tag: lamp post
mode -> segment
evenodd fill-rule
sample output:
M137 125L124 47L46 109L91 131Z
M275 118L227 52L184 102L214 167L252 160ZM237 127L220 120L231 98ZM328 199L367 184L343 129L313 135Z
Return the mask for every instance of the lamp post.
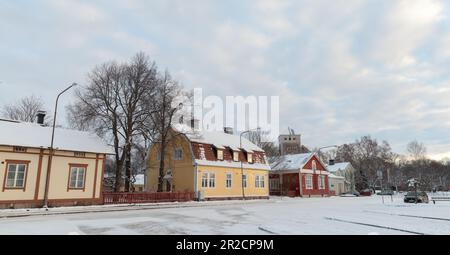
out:
M48 209L48 201L49 183L51 167L54 150L53 145L54 147L54 139L56 120L57 116L57 112L59 97L64 93L73 87L77 85L77 83L72 83L72 85L71 85L58 94L57 98L56 99L55 107L53 119L52 131L51 142L49 150L49 157L47 167L46 178L44 196L44 203L43 207Z
M314 153L315 155L316 153L319 155L317 156L321 156L319 154L322 149L331 148L337 148L340 146L336 145L331 145L327 146L324 146L317 149ZM303 196L302 187L302 178L300 174L300 195ZM315 175L315 171L314 169L314 173ZM320 157L319 158L320 161Z
M242 199L245 200L245 191L244 182L243 175L244 177L243 168L243 164L242 160L240 160L241 170L241 177L242 195ZM242 136L247 133L249 133L253 131L257 131L260 132L261 128L258 127L257 129L246 130L246 131L240 133L240 148L238 149L242 149ZM247 176L246 175L246 185L248 181Z

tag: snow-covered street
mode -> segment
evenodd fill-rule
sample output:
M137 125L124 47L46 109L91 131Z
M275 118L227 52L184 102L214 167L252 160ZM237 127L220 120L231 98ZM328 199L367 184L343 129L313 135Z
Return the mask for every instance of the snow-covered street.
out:
M200 207L171 208L142 210L134 210L110 212L39 216L0 219L0 234L145 234L149 235L160 234L293 234L321 234L325 235L356 234L366 235L387 234L450 234L450 202L441 202L425 204L404 204L401 196L395 196L393 203L389 197L385 197L384 205L380 196L371 197L340 197L304 199L298 198L280 198L274 197L267 201L252 201L245 204L237 203L209 206L205 203Z

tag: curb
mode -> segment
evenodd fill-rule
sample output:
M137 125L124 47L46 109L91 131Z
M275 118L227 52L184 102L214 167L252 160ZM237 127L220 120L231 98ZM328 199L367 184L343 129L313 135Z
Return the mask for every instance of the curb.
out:
M202 202L198 202L190 204L177 203L175 204L131 204L120 206L111 206L107 208L101 208L95 209L93 208L85 210L80 209L72 211L51 211L51 210L43 212L36 212L20 213L16 214L12 213L10 215L6 214L0 214L0 219L15 218L20 218L36 216L66 215L74 214L93 213L119 212L128 211L151 210L161 209L178 208L184 208L213 207L231 205L238 205L258 203L263 202L268 203L266 202L272 203L276 200L251 200L238 202L234 201L231 203L223 203L223 201L220 203Z

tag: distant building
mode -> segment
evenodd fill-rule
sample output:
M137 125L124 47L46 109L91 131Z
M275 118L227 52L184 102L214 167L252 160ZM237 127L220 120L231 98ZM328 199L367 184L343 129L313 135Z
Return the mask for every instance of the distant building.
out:
M334 175L336 176L340 176L344 178L344 187L343 192L351 192L355 191L355 170L351 164L350 162L334 163L332 160L327 167L328 171Z
M306 147L301 144L301 135L299 134L295 134L294 130L293 130L289 128L289 134L283 134L279 136L278 141L279 145L280 155L286 155L297 154L306 153L310 152Z
M329 187L330 195L334 195L338 196L346 192L344 188L345 184L345 177L339 176L332 174L331 173L328 177L329 181Z

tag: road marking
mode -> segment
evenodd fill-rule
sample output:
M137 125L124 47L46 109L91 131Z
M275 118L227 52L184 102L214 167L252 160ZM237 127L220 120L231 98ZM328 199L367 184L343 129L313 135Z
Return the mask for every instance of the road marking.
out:
M425 216L408 215L404 214L396 214L392 213L380 212L375 211L363 210L366 212L380 214L390 215L395 216L409 217L414 218L418 218L434 220L446 221L450 221L450 219L444 218L431 217Z
M406 230L395 228L378 225L373 224L363 223L351 221L344 220L335 218L325 217L325 219L333 221L355 224L359 225L368 226L372 227L385 229L398 231L403 232L420 235L426 235L423 233Z
M278 235L278 233L273 232L264 228L260 226L257 228L262 231L266 232L270 234Z

